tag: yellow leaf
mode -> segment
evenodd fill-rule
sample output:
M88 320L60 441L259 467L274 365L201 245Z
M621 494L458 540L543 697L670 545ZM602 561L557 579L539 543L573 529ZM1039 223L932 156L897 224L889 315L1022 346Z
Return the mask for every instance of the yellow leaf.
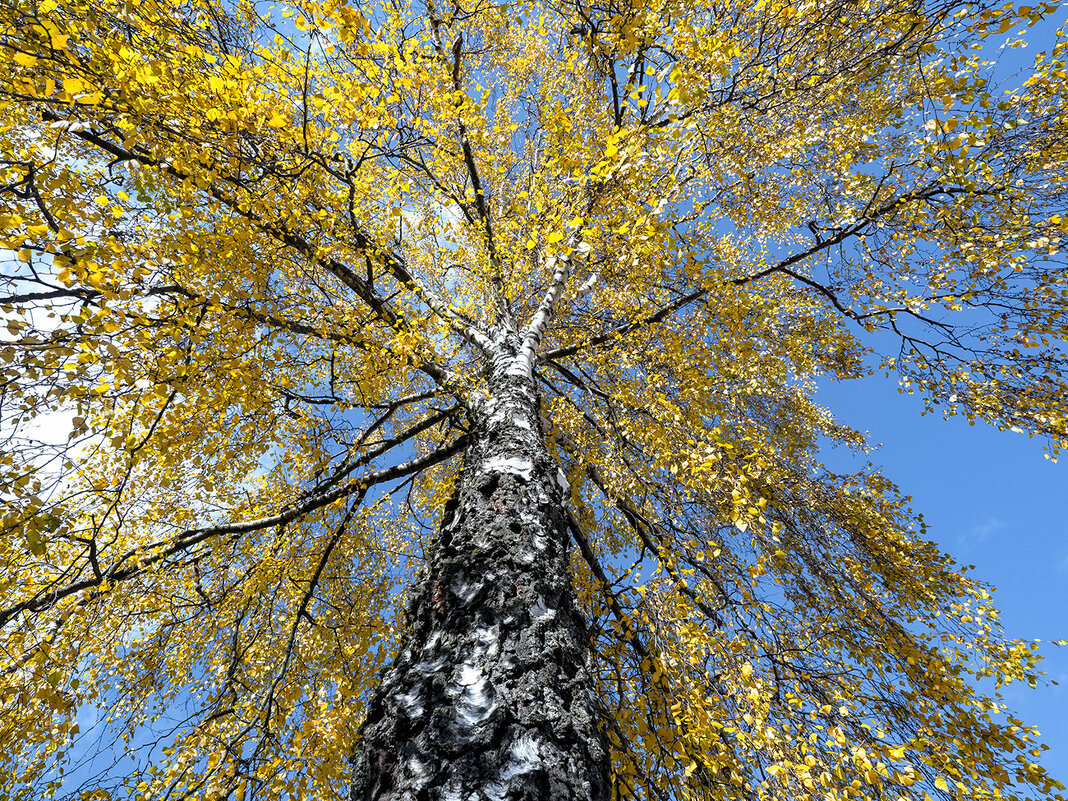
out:
M948 792L948 785L944 777L939 776L935 780L935 786L940 790L944 792Z

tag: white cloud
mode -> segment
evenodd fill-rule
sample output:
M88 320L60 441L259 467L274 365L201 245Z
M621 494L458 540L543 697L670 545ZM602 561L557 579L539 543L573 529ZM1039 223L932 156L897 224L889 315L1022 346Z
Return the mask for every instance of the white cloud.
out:
M973 525L967 530L958 535L957 540L958 546L964 551L972 549L988 541L992 535L1007 528L1007 524L995 517L989 516L982 521Z

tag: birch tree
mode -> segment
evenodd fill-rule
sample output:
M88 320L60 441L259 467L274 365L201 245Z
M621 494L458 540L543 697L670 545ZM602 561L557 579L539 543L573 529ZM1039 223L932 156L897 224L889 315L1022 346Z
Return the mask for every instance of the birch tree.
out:
M817 383L891 371L930 408L1040 435L1053 457L1068 441L1065 411L1065 45L1061 36L1016 76L989 61L1057 9L947 0L584 0L262 3L255 0L2 0L0 163L3 339L0 343L0 562L0 740L3 798L406 799L1049 799L1062 787L1039 766L1036 733L1007 709L1000 688L1039 677L1034 646L1003 635L988 588L930 543L907 498L874 469L841 476L820 465L820 444L865 449L864 439L814 402Z

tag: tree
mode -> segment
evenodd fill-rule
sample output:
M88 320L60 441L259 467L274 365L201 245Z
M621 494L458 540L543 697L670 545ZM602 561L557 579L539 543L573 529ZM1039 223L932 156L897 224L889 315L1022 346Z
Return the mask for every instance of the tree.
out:
M812 400L816 383L888 370L933 408L1043 435L1053 456L1068 440L1064 408L1066 131L1064 42L1038 57L1013 86L986 59L1022 25L1038 24L1056 8L913 0L814 0L804 3L641 0L352 4L343 0L284 6L222 0L5 0L2 6L3 309L8 333L1 345L3 585L0 743L10 766L4 797L586 799L629 798L1044 798L1062 787L1040 768L1034 731L1010 715L996 689L1037 675L1034 647L1002 635L988 590L928 542L906 499L876 470L837 476L819 465L820 443L866 444ZM58 445L41 431L59 419L72 430ZM80 733L92 708L105 718Z

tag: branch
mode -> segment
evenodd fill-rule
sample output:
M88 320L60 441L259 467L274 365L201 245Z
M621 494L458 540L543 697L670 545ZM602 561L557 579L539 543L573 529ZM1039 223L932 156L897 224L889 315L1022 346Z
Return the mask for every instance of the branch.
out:
M667 304L651 314L637 321L620 326L610 331L579 343L558 348L539 354L539 360L544 361L568 357L574 355L587 347L600 345L613 340L621 338L636 330L661 321L688 304L700 299L709 292L709 288L699 288Z
M271 713L277 688L287 673L293 654L301 619L308 614L307 609L318 586L322 574L334 550L344 533L347 526L366 493L366 488L361 488L342 521L338 526L320 557L317 566L295 614L286 645L283 663L267 694L264 705L263 724L265 729L269 726Z
M610 589L611 585L592 547L578 523L572 511L567 509L567 521L569 529L583 557L597 581L614 617L619 623L625 638L635 651L640 660L648 658L648 650L634 630L629 618L619 605L615 595Z
M356 493L363 493L371 486L418 473L453 456L467 445L467 437L462 437L422 457L363 475L329 491L313 495L302 502L281 510L273 515L245 521L185 530L168 540L155 542L131 550L120 556L113 566L101 575L69 583L57 589L42 593L0 611L0 629L23 612L36 613L51 609L67 597L90 591L88 600L104 594L111 585L140 575L167 559L210 539L225 535L237 535L287 524L315 510Z
M517 359L517 369L522 369L528 374L532 373L536 352L549 321L554 313L556 304L570 274L571 258L568 254L562 253L555 257L557 266L554 272L549 286L543 299L524 332L522 343ZM577 232L570 239L576 239ZM549 265L552 266L552 258Z
M484 195L484 191L464 122L458 113L457 118L458 130L464 162L473 190L477 215L482 224L491 267L491 296L497 315L497 323L503 322L507 327L514 327L514 322L505 299L500 257L497 251L491 219ZM440 26L433 23L434 45L440 61L450 73L453 92L461 91L460 69L463 50L463 42L462 33L458 34L451 48L452 64L441 40Z
M840 230L833 236L825 240L818 240L814 245L771 266L751 274L730 279L722 283L739 287L777 273L785 275L815 290L822 295L844 316L858 322L873 315L873 313L859 313L844 305L829 287L792 269L794 265L860 233L869 225L897 210L908 203L918 200L926 201L938 195L956 195L970 192L964 188L931 185L920 190L902 195L866 214L849 227ZM714 287L700 287L663 306L640 320L628 323L584 341L561 347L539 354L539 362L569 357L588 347L595 347L623 337L640 328L660 322L687 305L704 297ZM996 194L999 190L995 188L972 193L978 196Z
M255 216L247 205L230 196L215 185L210 185L205 191L222 205L249 221L262 232L301 253L312 262L320 265L348 287L384 322L398 332L409 330L403 314L397 311L390 301L378 295L369 284L347 265L335 258L321 255L318 248L290 229L270 223ZM440 303L430 301L425 291L396 259L372 243L366 235L357 229L355 236L356 249L364 256L380 260L397 280L455 327L455 315L450 315ZM192 176L168 163L134 150L127 149L90 130L70 131L76 136L123 161L134 161L142 165L155 168L176 179L191 180ZM460 397L459 387L462 383L457 376L433 359L423 359L417 367L442 386L452 389ZM467 338L473 340L467 326L462 326L459 332ZM45 120L61 119L52 112L45 112ZM237 181L227 178L228 182L239 188L243 188Z

